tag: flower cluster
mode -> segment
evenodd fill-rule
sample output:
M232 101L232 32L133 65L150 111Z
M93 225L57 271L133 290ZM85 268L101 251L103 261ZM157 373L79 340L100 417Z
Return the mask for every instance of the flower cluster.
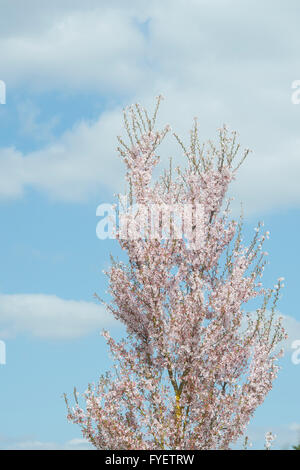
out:
M263 274L265 263L264 242L269 233L262 234L260 224L249 246L243 246L241 234L242 224L229 219L229 202L225 198L229 184L234 179L240 163L248 153L248 149L235 168L233 164L239 152L235 133L230 133L225 126L220 131L218 147L210 142L205 148L199 144L197 122L191 132L191 143L188 149L174 133L187 159L187 169L166 172L155 184L151 183L153 170L159 159L155 150L170 130L168 126L162 132L154 129L159 97L153 119L138 104L125 113L125 125L130 140L127 144L119 137L119 151L126 165L131 199L140 204L200 204L205 237L200 246L189 250L185 239L152 239L145 234L136 240L124 239L116 235L117 240L128 255L129 265L114 262L108 272L112 303L106 305L112 314L127 327L128 338L116 343L108 333L104 333L115 361L114 371L102 377L99 383L89 387L85 394L86 406L82 409L76 397L76 405L69 409L69 419L80 425L85 437L99 449L226 449L243 434L250 418L269 392L278 370L276 347L285 334L279 321L275 321L275 311L281 279L275 289L265 290L259 281ZM256 312L245 313L246 303L260 297L262 301ZM272 307L268 307L273 297Z

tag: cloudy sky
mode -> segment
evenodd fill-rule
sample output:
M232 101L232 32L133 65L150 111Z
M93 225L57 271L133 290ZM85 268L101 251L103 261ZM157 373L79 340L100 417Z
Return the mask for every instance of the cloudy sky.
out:
M0 448L73 448L86 448L78 429L66 421L62 393L72 391L74 385L81 391L110 366L106 346L99 333L104 326L117 336L122 333L119 327L93 298L94 291L103 297L107 282L102 272L109 264L109 253L120 253L113 240L100 241L96 237L96 207L103 202L114 202L114 193L124 191L124 169L116 154L116 136L122 133L122 107L138 102L151 110L158 94L164 94L159 117L159 124L169 123L178 134L187 137L194 116L198 116L200 133L204 140L215 137L217 129L224 123L239 132L241 145L253 151L242 168L232 190L237 202L243 201L248 233L252 232L258 220L263 220L272 234L267 249L271 256L264 282L271 287L279 276L286 277L286 286L279 306L290 334L282 371L270 395L256 414L248 433L256 446L261 446L264 432L270 430L277 434L277 448L284 448L296 443L300 429L299 393L300 366L292 363L292 341L300 339L300 315L298 305L299 218L300 196L300 105L293 103L293 83L300 78L299 2L295 0L163 0L109 0L35 0L0 0L0 78L6 85L6 104L0 104L0 207L1 214L0 249L0 340L6 344L6 365L0 365ZM167 140L162 153L162 168L171 153L180 165L184 163L174 142Z

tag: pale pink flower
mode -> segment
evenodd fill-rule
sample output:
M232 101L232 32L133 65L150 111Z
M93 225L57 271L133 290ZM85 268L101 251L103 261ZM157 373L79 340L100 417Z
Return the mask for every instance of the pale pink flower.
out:
M157 148L170 128L159 131L154 130L156 110L152 119L139 107L135 110L131 108L132 129L125 120L130 142L118 148L125 163L133 201L149 207L154 204L202 205L203 211L200 222L205 228L202 243L188 248L185 239L167 239L163 241L147 237L135 239L116 237L122 249L126 251L129 261L128 265L114 262L108 273L112 302L106 308L127 327L128 338L117 342L107 332L103 333L109 345L115 364L112 374L102 376L98 384L89 387L85 394L85 410L78 405L77 395L74 408L69 408L68 418L80 426L84 436L98 449L226 449L241 436L258 406L262 404L272 385L278 370L275 348L285 334L279 323L275 330L271 328L272 316L268 314L267 302L273 292L263 288L257 279L263 276L264 264L262 248L265 237L258 238L257 233L248 247L243 246L238 225L234 220L230 220L225 198L229 185L236 175L234 160L238 150L235 133L230 134L226 127L220 129L219 145L209 144L203 149L197 140L197 121L191 135L191 145L187 150L176 135L187 160L187 168L179 170L177 177L167 172L156 184L151 184L153 171L159 160ZM246 314L247 302L262 296L262 305L255 314ZM274 310L278 294L276 290ZM268 436L268 446L272 439Z

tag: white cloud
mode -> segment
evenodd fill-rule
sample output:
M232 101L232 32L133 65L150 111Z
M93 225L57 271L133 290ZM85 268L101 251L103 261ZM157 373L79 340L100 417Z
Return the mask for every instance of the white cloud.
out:
M67 444L71 447L75 447L85 445L85 446L90 444L84 439L80 438L75 438L73 439L69 440Z
M299 423L293 422L295 423L291 423L289 426L289 429L292 431L300 432L300 423Z
M20 127L19 132L23 135L29 136L30 138L39 142L46 142L50 140L54 137L53 130L59 121L58 116L54 116L49 120L45 122L40 122L40 115L41 111L37 105L30 100L26 99L26 100L20 102L17 106L20 122Z
M29 15L20 15L17 9L4 5L10 27L3 23L0 36L0 49L6 51L1 58L1 71L9 89L15 85L42 90L59 90L67 93L71 90L112 92L124 103L139 102L152 105L154 96L161 92L167 97L161 111L161 121L170 123L181 135L186 136L194 115L199 115L200 135L204 140L215 136L217 128L225 122L240 132L242 145L254 149L242 168L235 189L238 201L244 201L246 215L300 205L300 187L297 176L300 170L298 127L300 107L291 104L291 82L298 78L300 39L297 20L298 3L291 0L289 9L283 9L280 2L266 0L263 5L259 1L244 2L242 6L231 0L223 1L192 0L187 3L182 0L159 2L132 1L129 6L120 0L108 5L96 1L71 3L63 0L53 2L44 9L31 2L28 7ZM24 155L13 149L0 149L0 198L21 196L26 185L45 191L53 197L64 200L75 201L85 199L97 186L104 185L122 191L123 172L115 155L115 137L121 127L121 108L116 107L104 113L96 123L83 122L50 144L37 151ZM173 151L173 145L165 145L166 153Z
M11 450L92 450L93 448L85 439L77 438L72 439L62 444L54 442L49 442L32 439L6 439L2 437L0 440L0 449Z
M121 325L113 317L103 306L93 302L68 300L62 299L54 295L36 294L0 294L0 337L3 339L21 333L29 333L36 337L45 338L64 339L80 337L94 331L100 330L107 327ZM300 340L300 321L293 317L278 313L277 318L280 314L283 318L283 325L288 334L288 340L284 342L284 347L287 354L292 351L292 343L296 340Z
M102 186L121 193L125 188L125 167L117 156L116 147L117 143L116 136L122 133L122 110L118 106L116 109L104 112L96 122L81 122L57 139L51 139L51 143L36 151L25 154L13 148L0 148L0 200L21 197L28 186L47 193L51 198L66 201L80 201L85 200ZM297 137L289 142L281 143L273 154L263 154L262 148L250 155L239 171L237 181L233 183L232 192L236 198L237 208L242 200L246 215L261 213L290 206L297 206L300 201L300 186L297 181L300 170L300 142ZM176 131L182 136L183 140L188 141L188 129L191 123L191 109L192 93L190 101L179 101L173 89L170 98L163 103L159 120L161 124L170 123ZM166 164L169 156L175 157L175 163L186 164L175 141L170 135L162 146L160 153L162 157L162 166ZM211 122L207 133L203 135L203 141L217 134L210 129L214 126ZM176 116L176 107L180 103L181 113ZM215 128L222 124L216 120ZM248 143L244 137L241 143ZM151 101L146 96L145 101ZM199 120L201 125L201 115Z
M119 189L122 184L122 165L116 154L115 148L117 143L115 135L120 130L121 120L121 109L103 114L97 122L89 123L83 121L77 125L72 130L65 133L58 139L41 150L32 152L25 155L12 148L0 148L0 198L13 198L22 195L27 185L46 192L53 198L69 201L80 201L85 199L102 184L110 188Z
M49 89L58 89L67 85L70 88L84 90L88 88L99 90L127 91L134 88L145 76L145 70L139 66L144 50L144 36L132 20L130 12L119 8L108 8L104 5L90 8L81 8L76 4L72 8L58 9L50 9L50 17L46 18L45 12L32 6L27 16L27 22L20 29L14 30L14 22L6 35L0 36L0 48L3 52L1 59L1 71L4 79L8 85L12 86L26 83L30 88L42 90ZM41 18L43 29L39 23L31 24ZM30 19L30 12L34 13Z
M0 337L3 339L22 333L28 333L40 338L63 339L70 339L80 337L101 329L105 327L117 325L117 321L109 313L105 311L104 307L92 302L68 300L62 299L54 295L34 294L0 294Z

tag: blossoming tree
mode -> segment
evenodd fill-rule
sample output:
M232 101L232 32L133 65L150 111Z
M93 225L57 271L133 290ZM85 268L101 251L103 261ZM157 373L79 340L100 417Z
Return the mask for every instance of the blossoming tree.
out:
M271 389L278 370L276 345L286 336L280 321L274 316L282 280L272 289L265 289L260 282L265 264L264 242L269 232L262 233L262 223L257 228L252 241L245 247L242 238L242 218L238 223L230 218L230 200L225 199L228 188L248 150L242 154L239 162L235 164L239 151L235 133L230 133L225 126L219 132L219 144L215 145L211 142L202 147L199 142L196 119L190 138L188 149L175 134L187 162L186 168L166 171L159 180L152 184L152 172L159 160L156 150L170 129L155 130L156 117L160 100L159 96L153 117L138 105L132 106L124 115L129 140L126 144L120 137L118 150L126 165L131 201L148 208L152 205L177 205L202 208L200 220L196 220L192 210L193 227L187 236L163 238L145 232L138 237L124 237L116 230L116 238L128 255L129 264L113 262L108 274L113 302L106 306L127 328L127 338L117 343L106 331L104 333L114 359L114 370L101 377L98 385L90 385L84 395L85 404L82 408L75 392L75 407L68 406L68 418L79 425L85 437L98 449L226 449L242 435L252 415ZM202 239L199 245L193 244L196 224L203 224ZM170 234L174 233L174 220L170 217ZM259 303L253 308L246 308L249 301Z

